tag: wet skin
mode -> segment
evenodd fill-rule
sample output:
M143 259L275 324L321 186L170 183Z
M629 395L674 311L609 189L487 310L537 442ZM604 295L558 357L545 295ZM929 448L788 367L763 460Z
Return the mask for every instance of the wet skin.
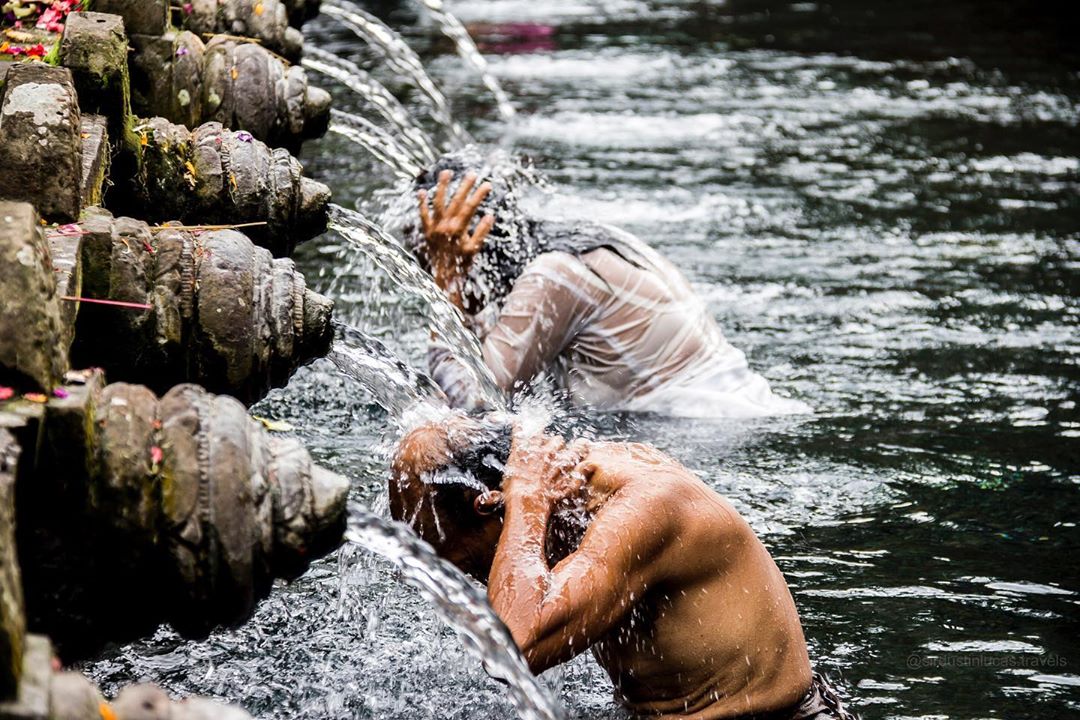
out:
M799 618L784 578L749 526L725 500L677 462L650 447L641 444L576 442L566 446L561 439L541 436L527 438L516 433L502 488L476 497L471 518L439 517L442 533L432 532L439 502L419 476L442 463L453 445L455 430L435 425L414 430L401 444L391 485L391 510L395 517L409 519L443 556L488 584L488 598L536 673L561 663L589 649L609 674L622 701L637 714L708 719L768 712L796 705L810 685L811 670ZM583 535L574 525L587 525Z

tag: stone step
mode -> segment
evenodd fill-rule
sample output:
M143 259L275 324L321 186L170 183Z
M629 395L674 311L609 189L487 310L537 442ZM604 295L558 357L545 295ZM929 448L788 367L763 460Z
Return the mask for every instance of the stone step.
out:
M71 71L82 113L105 115L114 131L120 134L128 120L131 110L129 95L128 40L121 16L97 12L73 12L68 15L60 47L60 63ZM86 204L92 204L84 198Z

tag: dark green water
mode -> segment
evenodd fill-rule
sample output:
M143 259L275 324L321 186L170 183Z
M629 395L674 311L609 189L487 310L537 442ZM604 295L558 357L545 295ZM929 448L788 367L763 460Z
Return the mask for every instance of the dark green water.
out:
M448 5L477 31L522 116L510 127L499 124L478 81L409 5L380 8L419 47L462 118L479 137L531 155L552 181L547 212L620 224L661 249L687 273L730 337L779 391L814 405L814 418L732 423L612 415L595 419L604 435L650 440L694 468L747 515L789 577L817 666L841 680L865 718L1059 718L1080 716L1080 412L1077 408L1080 352L1080 79L1074 13L1066 4L985 2L767 2L467 0ZM151 641L117 649L89 669L108 684L141 674L181 692L206 692L238 700L265 717L500 718L510 716L504 695L417 598L380 564L349 557L323 560L311 575L275 593L249 627L188 644L163 631ZM321 461L355 479L357 497L378 506L385 475L386 420L359 388L316 363L256 410L292 422ZM338 297L339 315L380 336L417 367L423 366L422 310L363 263L347 262L335 237L304 246L298 260L312 282ZM377 212L390 177L337 137L307 147L308 172L334 186L337 201ZM574 716L620 717L605 676L587 659L554 676ZM372 57L325 17L309 26L308 41L363 62ZM339 90L340 108L363 108Z

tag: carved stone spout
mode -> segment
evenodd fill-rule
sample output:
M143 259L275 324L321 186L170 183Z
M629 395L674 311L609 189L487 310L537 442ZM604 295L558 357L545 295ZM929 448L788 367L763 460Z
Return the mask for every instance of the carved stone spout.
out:
M149 227L145 222L115 217L97 208L88 210L81 224L82 296L151 306L144 311L87 303L80 306L72 355L77 367L103 367L110 378L146 384L159 393L181 382L197 382L212 391L231 394L246 402L256 401L272 387L284 385L298 366L327 352L331 341L331 301L309 289L290 259L273 259L269 251L255 246L240 232L227 230L204 232Z
M178 219L189 223L266 223L246 230L252 239L278 256L288 255L296 243L325 231L330 192L327 186L303 176L301 164L283 148L272 149L245 132L228 131L218 122L205 123L192 131L161 118L156 118L140 124L138 148L139 169L135 184L137 200L143 203L149 220L161 222Z

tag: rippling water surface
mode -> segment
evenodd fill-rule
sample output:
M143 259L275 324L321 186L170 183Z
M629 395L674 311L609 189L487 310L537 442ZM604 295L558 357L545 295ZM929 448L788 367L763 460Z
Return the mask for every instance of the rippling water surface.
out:
M484 88L416 6L381 3L369 6L409 35L472 134L532 156L552 182L546 212L619 223L664 251L686 272L731 338L778 390L814 405L815 417L733 423L611 415L597 419L602 435L649 440L683 460L744 511L785 570L801 612L815 663L845 685L865 718L1062 718L1080 713L1080 496L1080 414L1078 410L1080 214L1080 76L1064 20L1028 18L1015 2L861 2L460 0L447 5L469 26L520 113L510 126L499 122ZM116 649L88 668L107 685L141 675L175 690L227 696L266 718L506 718L512 713L507 697L386 564L347 552L320 562L300 581L277 590L248 626L189 644L162 630L153 640ZM321 360L256 409L292 423L320 461L354 479L356 499L380 507L389 434L386 417L360 389ZM338 298L338 312L421 368L426 337L421 310L331 235L303 246L298 259L310 282ZM337 201L378 216L394 178L339 138L329 137L304 149L309 173L333 185ZM547 676L576 718L621 717L605 675L587 659ZM372 55L326 17L307 27L308 42L372 68ZM332 87L342 110L365 112L343 88ZM415 110L419 102L390 77L379 76Z

